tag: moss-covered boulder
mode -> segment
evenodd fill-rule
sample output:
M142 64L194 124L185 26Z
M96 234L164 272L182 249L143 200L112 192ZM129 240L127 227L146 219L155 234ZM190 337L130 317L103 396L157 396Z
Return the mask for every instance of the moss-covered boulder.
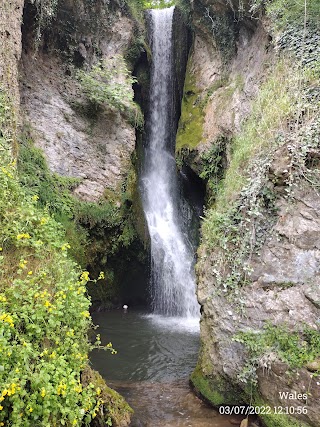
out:
M102 401L102 405L91 425L93 427L104 427L106 424L115 427L125 427L129 426L131 417L133 413L132 409L120 394L119 394L114 390L108 387L105 381L99 373L87 366L85 370L82 372L81 379L83 386L87 387L91 384L99 393L99 397Z

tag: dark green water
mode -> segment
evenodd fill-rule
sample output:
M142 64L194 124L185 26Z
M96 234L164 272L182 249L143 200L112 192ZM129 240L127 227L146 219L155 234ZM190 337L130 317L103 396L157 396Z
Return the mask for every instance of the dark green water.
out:
M240 426L240 419L220 416L216 411L206 405L192 393L189 387L188 379L196 364L199 347L199 327L194 321L190 323L186 320L169 319L153 316L149 316L145 313L130 310L126 313L120 310L93 314L94 323L100 325L98 331L101 335L103 345L111 341L118 354L112 355L108 352L95 350L91 355L91 359L94 369L98 370L105 379L109 385L121 393L131 405L135 411L131 427L223 427Z

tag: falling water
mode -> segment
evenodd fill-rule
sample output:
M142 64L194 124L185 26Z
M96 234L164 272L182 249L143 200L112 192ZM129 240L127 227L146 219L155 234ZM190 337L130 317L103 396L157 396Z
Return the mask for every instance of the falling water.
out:
M199 317L199 308L195 293L194 258L192 247L184 230L184 221L182 212L179 208L179 190L174 153L175 128L174 124L172 64L172 27L174 6L166 9L150 11L151 19L151 38L153 63L151 73L150 108L150 116L148 120L148 134L142 182L143 205L151 240L151 256L152 262L151 283L154 313L170 316L193 318Z

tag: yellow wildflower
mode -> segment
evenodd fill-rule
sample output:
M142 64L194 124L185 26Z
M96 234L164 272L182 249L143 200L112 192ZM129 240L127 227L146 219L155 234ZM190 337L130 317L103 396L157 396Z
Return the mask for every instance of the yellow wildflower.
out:
M67 243L65 244L63 244L61 248L62 251L66 251L66 250L71 248L71 246Z
M35 201L39 200L39 196L38 195L34 195L33 197L32 195L32 200Z
M90 315L89 311L85 311L81 312L81 315L86 318L89 318L90 316Z
M87 271L83 271L80 277L80 279L83 281L87 281L85 282L89 281L89 272Z
M41 393L41 397L45 397L46 396L46 392L45 388L42 388Z
M76 393L81 393L82 391L82 386L80 385L78 385L74 387L74 391L78 392Z
M44 225L48 222L48 218L42 217L40 220L40 225Z
M18 239L16 240L26 239L30 239L31 237L29 233L21 233L19 234L18 234L16 238Z
M4 406L0 405L0 411L4 408L2 407Z
M9 327L14 327L14 323L12 318L10 314L4 313L5 314L0 315L0 320L1 320L9 324L11 326Z
M0 302L6 302L7 300L5 296L1 295L0 296Z
M23 269L26 268L27 261L22 259L21 261L20 259L19 267Z
M33 273L33 271L29 271L28 274L28 275L32 275Z
M44 306L48 308L49 306L50 308L51 304L47 299L44 304Z

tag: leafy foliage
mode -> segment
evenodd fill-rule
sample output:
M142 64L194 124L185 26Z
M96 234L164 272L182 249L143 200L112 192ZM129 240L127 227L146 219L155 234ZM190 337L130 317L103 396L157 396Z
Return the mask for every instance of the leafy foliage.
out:
M165 0L155 0L147 1L145 0L144 3L144 8L147 9L159 9L168 8L174 5L175 5L176 2L173 0L169 1Z
M115 55L112 59L106 60L101 60L98 64L94 65L90 71L79 70L77 76L83 91L89 100L96 108L103 107L115 108L124 114L131 124L138 128L142 128L144 123L143 119L143 115L140 108L133 100L133 93L132 86L137 80L133 77L128 69L122 55Z
M310 22L319 23L320 15L320 5L318 0L296 0L292 1L288 0L266 0L266 9L267 13L272 20L278 28L282 29L289 25L294 23L299 24L303 24L306 18L306 22Z
M1 347L0 370L0 423L6 422L17 427L53 426L77 426L88 425L102 407L103 401L99 396L101 391L91 383L85 386L81 382L80 374L87 364L88 351L93 347L88 343L87 331L92 326L89 311L90 302L85 294L86 290L85 286L89 279L88 271L81 273L78 266L70 258L68 254L69 245L64 239L64 230L45 209L39 205L38 196L31 196L19 183L15 162L11 157L10 144L12 137L10 130L12 126L10 104L2 93L0 99L0 119L2 131L0 141L0 246L0 337ZM112 346L107 347L113 352Z
M36 37L36 46L40 42L42 35L44 29L52 20L56 15L59 0L29 0L30 3L36 7L37 11Z
M20 181L30 195L38 195L40 204L47 207L51 213L61 213L71 218L76 199L70 197L70 192L80 183L80 179L63 177L56 174L52 174L48 167L46 160L41 149L36 148L31 137L26 130L20 137L19 154L17 166Z
M72 190L80 181L79 179L63 177L52 173L49 169L45 158L41 150L35 146L26 129L21 135L19 139L20 143L18 153L17 170L19 180L24 189L25 193L31 197L35 195L38 199L38 204L47 210L48 213L52 214L57 221L62 224L66 232L66 237L71 245L70 254L80 265L86 266L86 251L88 243L88 234L84 227L78 222L74 221L76 209L81 202L72 195Z
M260 367L268 367L266 363L266 355L276 354L279 359L286 363L292 368L300 368L320 356L320 336L319 331L306 326L300 331L294 331L290 330L285 325L279 326L266 324L262 332L256 332L252 331L244 332L240 332L234 337L234 341L244 344L248 352L249 360L245 368L238 377L243 382L252 381L256 382L256 370Z
M202 167L202 171L199 177L207 181L208 185L208 189L209 197L215 197L216 193L217 193L219 184L223 177L226 165L225 155L226 145L226 140L223 136L215 142L209 150L202 153L201 157Z

